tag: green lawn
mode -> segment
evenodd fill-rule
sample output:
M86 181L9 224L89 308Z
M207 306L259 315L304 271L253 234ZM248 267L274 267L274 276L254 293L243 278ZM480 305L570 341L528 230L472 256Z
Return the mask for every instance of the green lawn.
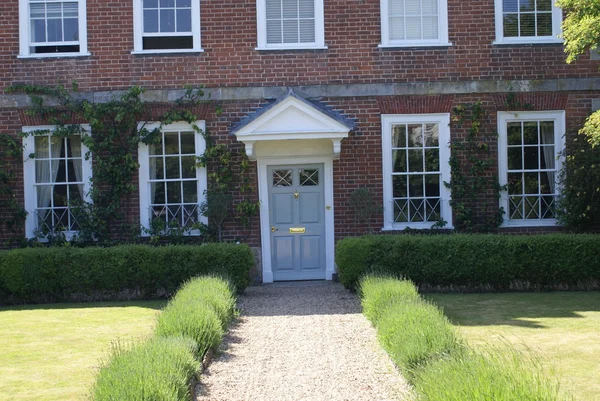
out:
M600 292L551 292L546 293L472 294L429 294L425 296L441 306L453 323L460 327L470 344L477 346L489 343L499 344L507 341L519 349L529 348L542 358L542 363L549 367L555 367L563 386L574 394L577 400L583 401L600 400Z
M84 400L88 395L99 364L107 355L112 341L119 339L134 339L147 336L153 327L156 315L164 303L159 301L147 302L120 302L44 305L9 307L0 307L0 399L17 401L24 400L46 401L53 400Z

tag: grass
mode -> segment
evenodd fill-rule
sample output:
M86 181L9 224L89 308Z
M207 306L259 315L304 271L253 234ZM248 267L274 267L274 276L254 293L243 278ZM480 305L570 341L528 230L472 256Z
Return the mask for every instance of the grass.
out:
M21 306L0 308L0 399L19 401L26 400L50 401L59 400L82 400L88 398L100 361L106 358L112 342L118 339L130 339L144 337L150 334L155 323L156 315L164 304L161 300L146 302L123 302Z
M469 294L430 294L426 297L442 308L451 321L459 327L469 343L477 349L483 349L482 345L509 343L518 350L531 349L542 358L541 362L549 372L554 366L564 388L571 391L579 401L600 400L600 363L600 292L551 292L545 293Z

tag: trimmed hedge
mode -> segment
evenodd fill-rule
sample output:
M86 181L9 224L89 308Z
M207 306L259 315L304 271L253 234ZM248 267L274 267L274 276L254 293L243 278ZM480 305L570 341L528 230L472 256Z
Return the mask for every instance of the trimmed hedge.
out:
M198 348L197 352L200 359L209 348L215 349L221 342L226 328L234 314L235 306L235 300L232 288L222 279L215 277L201 277L184 284L158 317L156 331L157 336L185 336L194 339Z
M383 277L367 276L362 279L360 284L363 312L377 329L379 341L398 367L402 369L405 373L409 373L427 361L450 353L461 347L453 327L440 309L422 299L418 294L416 287L409 281Z
M184 284L159 315L154 337L149 340L130 347L116 346L108 361L100 370L92 392L94 401L192 401L193 379L200 373L202 359L208 349L216 349L221 342L224 332L235 313L234 287L224 279L216 276L197 277Z
M147 342L129 346L118 345L114 348L108 364L100 369L93 391L93 400L98 401L176 401L191 400L190 393L190 382L200 370L201 365L194 355L196 344L192 339L179 337L156 337Z
M500 290L587 289L600 288L600 236L577 234L521 235L483 235L454 234L446 235L374 235L357 238L346 238L338 242L336 249L336 261L340 281L348 288L355 289L361 277L366 273L375 272L408 278L424 290L453 289L465 291Z
M127 245L104 248L96 247L83 248L67 247L17 249L0 253L0 297L4 292L4 302L52 302L163 297L174 292L181 284L192 277L205 274L217 274L227 276L241 293L249 283L249 272L254 264L253 252L245 245L217 243L196 246L186 245L155 247L143 245Z
M380 343L416 390L416 401L464 401L468 400L489 401L552 401L573 400L569 394L559 394L559 381L547 377L536 359L530 355L517 352L511 349L490 349L483 353L472 350L457 336L454 328L438 307L415 295L416 287L406 280L367 275L360 281L361 297L365 315L370 318L377 330ZM377 308L381 309L376 315L371 312Z

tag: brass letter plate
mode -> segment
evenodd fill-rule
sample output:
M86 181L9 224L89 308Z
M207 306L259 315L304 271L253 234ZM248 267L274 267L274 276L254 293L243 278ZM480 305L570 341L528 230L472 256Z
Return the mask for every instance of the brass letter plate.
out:
M300 227L302 228L291 228L289 229L289 233L296 234L305 233L306 230L305 227Z

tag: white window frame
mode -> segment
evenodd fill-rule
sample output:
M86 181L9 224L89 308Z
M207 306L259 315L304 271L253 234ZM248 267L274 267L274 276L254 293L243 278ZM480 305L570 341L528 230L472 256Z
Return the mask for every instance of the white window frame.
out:
M448 9L447 0L438 0L438 39L432 40L390 40L389 35L389 0L380 0L381 4L381 10L380 14L381 18L381 41L380 48L392 47L419 47L442 46L451 46L448 36Z
M140 222L141 226L148 230L150 227L150 178L149 145L140 142L138 149L139 177L140 215ZM195 132L195 148L196 156L200 156L204 154L206 147L205 139L202 134L194 130L194 125L203 132L205 131L205 120L200 120L192 123L178 122L162 126L159 122L140 122L138 126L141 130L142 127L150 131L161 127L161 132L176 131L186 131ZM207 171L206 167L196 167L197 175L198 205L202 204L205 199L205 193L207 189ZM196 236L200 235L200 230L190 230L184 235ZM208 224L208 219L204 216L200 215L199 220L201 223ZM142 237L151 235L143 230Z
M556 193L560 193L561 189L558 180L558 174L562 167L562 153L565 148L565 111L538 111L498 112L498 162L499 182L500 186L506 186L508 182L508 149L507 126L508 122L532 121L536 120L553 121L555 129L554 135L556 160L555 167L557 172L555 180ZM504 208L505 213L503 222L500 227L527 227L550 226L558 226L557 219L526 219L512 220L508 218L509 208L508 190L503 190L500 196L500 207Z
M563 43L563 40L560 36L562 32L561 28L563 17L562 10L555 5L555 0L552 0L552 36L541 36L519 37L504 37L503 20L503 0L495 0L495 21L496 39L494 44L531 44L554 43Z
M383 230L399 230L407 228L422 229L429 229L437 222L415 222L399 223L394 221L394 207L392 177L393 167L392 151L391 149L393 126L397 124L439 124L440 178L440 193L441 203L440 210L442 219L448 223L442 228L453 229L452 209L450 205L451 192L442 182L450 182L450 149L449 145L450 139L450 113L437 113L435 114L404 114L382 115L382 138L383 182L384 225Z
M30 0L19 0L19 27L20 49L18 58L50 58L73 57L82 57L92 55L88 52L87 41L87 25L86 0L78 0L79 45L79 52L51 53L30 53L31 41L30 35L31 29L29 6Z
M57 126L49 125L43 126L28 126L22 127L22 132L31 134L23 138L24 169L23 172L25 209L27 213L25 224L26 238L35 238L37 229L37 220L36 211L37 207L36 172L35 158L29 156L35 154L35 136L32 132L45 131L53 132ZM92 201L89 196L90 186L90 180L92 177L92 160L85 157L89 150L82 140L81 146L82 160L83 198L85 202L91 203ZM84 132L82 135L89 135L92 127L88 124L79 124ZM62 231L68 241L79 232L76 231Z
M299 43L277 44L267 44L266 17L266 0L257 0L257 48L254 50L276 50L327 49L324 38L324 0L315 0L315 42L311 43Z
M192 25L193 49L160 49L144 50L143 47L143 1L141 0L133 0L133 17L134 39L134 50L130 53L135 54L157 54L180 53L196 53L204 51L201 46L201 25L200 0L191 0L192 10ZM154 36L182 36L175 33L161 33Z

